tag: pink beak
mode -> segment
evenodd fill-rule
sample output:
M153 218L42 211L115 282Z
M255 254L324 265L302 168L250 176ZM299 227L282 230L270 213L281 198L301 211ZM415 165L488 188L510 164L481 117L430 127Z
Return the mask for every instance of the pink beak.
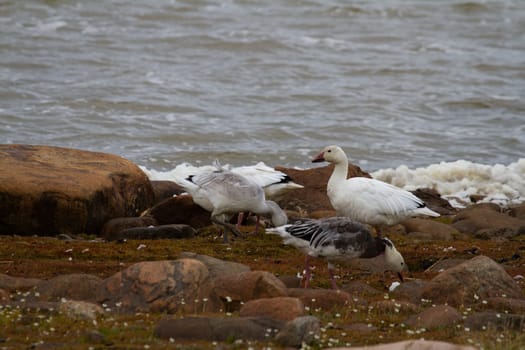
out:
M325 161L324 156L324 152L322 152L318 155L313 159L312 158L312 163L322 162Z

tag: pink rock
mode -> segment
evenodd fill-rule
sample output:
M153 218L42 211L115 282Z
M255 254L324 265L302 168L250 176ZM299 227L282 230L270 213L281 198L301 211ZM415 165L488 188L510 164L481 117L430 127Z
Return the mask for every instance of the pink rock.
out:
M439 327L444 327L449 326L462 321L462 317L461 313L454 308L449 306L443 305L438 305L434 307L430 307L419 314L411 316L404 322L407 326L415 328L424 328L429 329Z
M305 314L304 304L297 298L289 297L277 297L273 298L264 298L248 301L240 308L240 317L267 317L273 319L289 321Z
M212 293L212 297L221 300L223 304L223 310L229 312L236 311L240 309L241 302L245 302L256 299L280 297L289 296L285 284L271 273L263 271L248 271L242 273L220 276L214 279L211 284Z

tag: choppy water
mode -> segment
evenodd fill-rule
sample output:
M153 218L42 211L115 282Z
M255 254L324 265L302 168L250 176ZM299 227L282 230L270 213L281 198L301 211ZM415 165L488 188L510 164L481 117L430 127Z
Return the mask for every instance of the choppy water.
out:
M263 161L270 165L310 167L309 159L326 144L340 144L347 152L352 161L371 171L405 165L412 168L460 160L493 166L499 163L507 166L525 157L525 2L520 0L480 1L454 0L324 1L232 1L103 0L83 1L35 1L3 0L0 5L0 142L58 145L118 154L150 169L166 171L180 163L209 164L216 158L236 166Z

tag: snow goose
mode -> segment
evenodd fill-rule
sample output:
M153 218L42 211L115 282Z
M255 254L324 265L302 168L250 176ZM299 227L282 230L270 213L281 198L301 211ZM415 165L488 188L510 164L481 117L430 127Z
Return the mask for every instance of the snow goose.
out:
M256 183L264 189L266 199L275 201L282 197L286 192L296 189L304 188L305 187L296 183L285 173L268 166L264 162L260 162L254 165L236 167L229 169L233 173L241 175ZM187 163L183 163L176 166L172 173L172 175L176 183L184 187L187 178L193 176L203 173L208 173L218 169L213 165L206 165L198 167L193 166ZM202 207L211 212L211 204L205 203L205 198L197 199ZM240 212L237 221L239 226L242 221L244 215ZM256 226L259 227L259 217L258 215ZM226 166L224 168L228 169Z
M293 245L305 253L306 266L303 285L307 288L311 275L309 263L309 257L323 257L327 259L332 288L337 289L334 277L334 267L331 262L355 258L367 258L382 257L385 271L390 270L397 273L401 281L403 281L401 271L405 269L405 263L402 256L388 238L373 237L366 226L346 217L333 217L322 219L302 219L293 224L286 225L266 230L267 233L273 233L281 236L285 244Z
M227 165L223 167L230 170L234 173L239 174L253 181L263 188L266 198L270 200L276 200L289 191L296 189L304 188L303 186L296 183L285 173L268 166L264 162L260 162L254 165L235 167L230 169ZM200 173L207 173L216 170L215 165L206 165L198 167L192 165L188 163L183 163L176 166L171 175L176 183L182 182L191 175L196 175Z
M326 161L335 164L333 172L327 184L327 194L332 205L339 215L349 217L357 221L373 225L392 225L413 216L426 216L437 217L441 215L427 208L424 202L410 192L378 180L364 177L354 177L347 180L348 166L348 160L346 155L340 147L332 145L325 147L319 155L311 161L318 162Z
M228 221L233 215L243 211L249 211L259 215L270 215L272 222L275 226L280 226L287 223L287 217L283 210L273 201L266 200L263 189L258 185L249 179L243 176L223 168L216 162L214 171L204 171L195 175L191 175L179 183L191 194L196 204L211 212L211 221L225 228L224 237L225 242L228 242L226 230L227 228L237 237L240 233L235 225L230 224Z

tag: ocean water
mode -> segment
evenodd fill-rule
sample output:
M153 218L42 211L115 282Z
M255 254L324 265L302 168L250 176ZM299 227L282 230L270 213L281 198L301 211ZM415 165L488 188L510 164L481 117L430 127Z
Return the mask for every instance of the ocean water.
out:
M384 180L406 187L435 187L451 196L481 193L491 200L522 201L525 196L525 2L520 0L466 0L308 1L285 0L266 2L242 0L217 1L119 0L68 1L62 0L32 1L4 0L0 4L0 143L22 143L56 145L118 154L156 172L168 172L183 162L199 165L211 164L214 159L237 166L264 162L270 166L311 167L310 159L328 143L343 146L351 161Z

